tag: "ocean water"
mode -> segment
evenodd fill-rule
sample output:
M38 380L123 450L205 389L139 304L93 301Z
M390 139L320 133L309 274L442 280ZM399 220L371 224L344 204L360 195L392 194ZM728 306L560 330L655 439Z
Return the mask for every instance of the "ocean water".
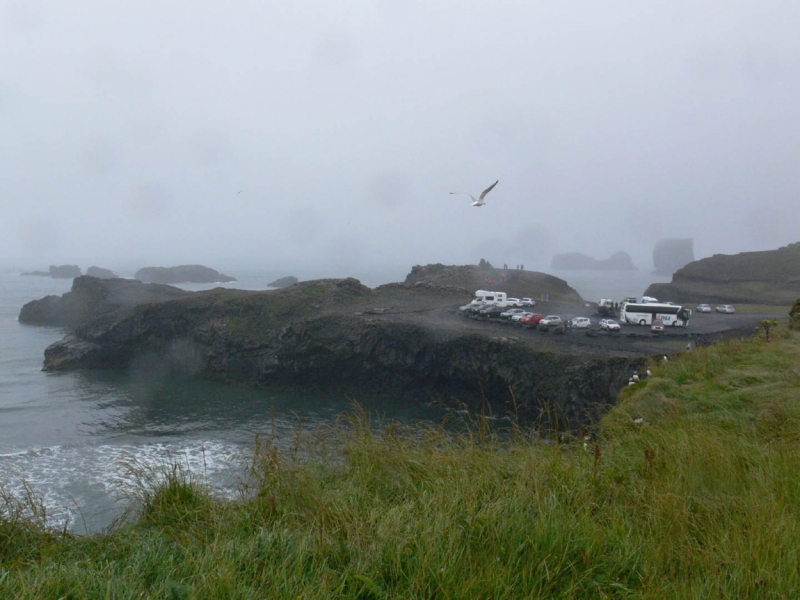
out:
M220 495L236 494L238 473L255 436L275 435L288 441L301 423L307 428L329 423L352 408L352 398L331 393L278 392L225 385L213 382L155 377L141 371L50 373L41 372L44 348L65 336L63 329L23 325L18 322L19 309L28 301L69 291L72 280L20 276L16 271L0 272L0 484L6 492L24 495L29 489L43 499L50 524L81 534L102 530L121 514L127 504L128 467L133 464L150 469L177 462L204 479ZM554 274L567 280L586 300L641 294L653 278L640 272L607 274L573 271ZM440 421L444 410L431 406L410 405L394 398L359 399L367 410L383 419ZM265 284L281 274L262 272L232 273L240 280L225 286L243 289L267 289ZM361 278L369 286L403 279L404 275L377 275ZM185 285L186 290L208 289L214 285Z

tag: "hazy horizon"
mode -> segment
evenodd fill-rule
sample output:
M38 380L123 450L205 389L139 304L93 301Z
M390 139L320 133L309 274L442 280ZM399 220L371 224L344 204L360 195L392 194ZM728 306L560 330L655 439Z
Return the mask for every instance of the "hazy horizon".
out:
M794 213L800 187L796 166L800 160L800 4L739 2L614 3L610 5L509 1L464 4L452 1L366 0L334 5L306 0L289 3L195 3L80 0L60 6L37 0L0 0L0 49L7 58L0 65L0 263L7 268L44 269L55 263L116 269L201 263L222 272L244 268L348 274L383 269L407 273L413 264L475 264L481 259L547 271L554 253L580 252L601 260L618 251L627 251L640 271L652 270L652 249L658 238L693 238L695 257L772 249L800 240L800 221ZM477 193L499 180L480 209L452 191Z

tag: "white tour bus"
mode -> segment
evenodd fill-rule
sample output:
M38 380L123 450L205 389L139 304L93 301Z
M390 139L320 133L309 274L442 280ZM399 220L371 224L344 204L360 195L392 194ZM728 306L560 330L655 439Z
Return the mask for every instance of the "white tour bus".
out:
M691 315L691 310L677 305L647 302L649 303L623 303L620 309L620 319L623 323L643 325L650 325L654 319L661 319L665 326L687 326Z

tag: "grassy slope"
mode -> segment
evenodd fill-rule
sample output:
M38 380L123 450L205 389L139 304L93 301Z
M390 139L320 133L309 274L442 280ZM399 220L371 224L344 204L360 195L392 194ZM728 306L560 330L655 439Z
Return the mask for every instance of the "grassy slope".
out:
M314 437L298 437L298 451L284 454L263 442L253 462L246 501L214 501L179 468L159 474L140 488L141 517L107 535L77 539L45 531L6 508L0 524L0 598L389 598L652 597L691 598L797 597L800 593L800 452L800 335L783 331L770 343L756 339L697 349L675 361L654 365L650 379L624 390L618 406L603 421L598 439L585 450L581 439L555 445L533 443L522 432L512 441L495 439L480 425L456 440L435 429L366 425L363 417Z

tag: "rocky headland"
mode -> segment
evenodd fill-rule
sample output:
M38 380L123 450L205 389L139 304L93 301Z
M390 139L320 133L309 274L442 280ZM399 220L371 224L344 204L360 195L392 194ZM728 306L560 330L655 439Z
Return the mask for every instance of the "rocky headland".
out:
M734 255L719 254L690 263L675 272L670 283L651 284L644 294L675 302L740 303L790 306L800 295L800 242L774 250L742 253Z
M174 287L160 284L146 284L137 280L117 279L103 279L85 275L74 279L71 291L60 296L52 295L26 303L22 308L19 317L19 322L27 324L65 327L71 329L85 324L101 317L105 318L119 316L120 312L138 305L156 303L184 296L191 293Z
M535 299L541 298L543 294L547 294L551 302L562 303L583 304L583 298L564 280L545 273L513 269L497 268L483 260L480 265L453 265L433 264L424 266L418 265L412 267L404 282L405 286L434 286L439 289L448 288L463 295L469 301L477 289L486 289L506 292L509 297L531 297Z
M479 266L415 265L404 282L369 288L354 279L328 279L307 281L273 291L246 291L221 288L191 293L166 286L159 287L115 279L77 278L70 293L26 305L19 320L54 324L40 315L60 308L70 318L58 317L58 323L70 322L72 333L45 349L44 370L53 371L80 369L132 369L138 373L179 374L243 385L336 388L358 395L374 393L405 397L412 401L433 401L515 415L520 421L543 422L562 429L592 424L614 401L633 371L643 370L650 356L678 352L686 346L688 331L658 337L636 330L623 336L581 332L553 333L464 318L458 307L472 299L477 288L491 288L520 297L551 298L538 309L553 314L578 315L587 310L585 301L563 280L540 272L520 271L504 271L487 264ZM123 289L120 282L142 286Z
M554 255L551 262L551 268L561 270L598 270L602 271L615 270L638 270L633 263L630 255L623 251L613 253L609 259L599 260L595 258L578 252L558 254Z
M72 333L45 350L44 370L52 371L88 368L154 370L257 386L314 386L401 395L412 401L437 401L516 414L521 420L544 421L564 427L591 423L607 409L634 370L643 368L648 352L645 346L624 348L611 339L596 341L588 337L512 332L502 326L464 319L456 307L472 299L477 283L482 287L500 272L491 267L430 265L414 267L406 281L370 289L353 279L315 280L268 292L217 289L191 293L176 290L177 297L121 306L114 288L122 280L78 277L72 291L58 302L46 299L39 303L63 305L73 326ZM506 291L523 296L548 295L565 306L584 307L582 298L562 280L542 273L520 271L505 284ZM52 324L52 320L35 319L33 307L27 304L20 320Z
M287 276L275 280L267 284L268 287L277 288L281 288L296 284L300 280L293 276Z
M183 265L174 267L146 267L138 270L134 275L135 279L148 283L174 284L183 283L224 283L236 281L236 278L221 273L211 268L200 265Z

